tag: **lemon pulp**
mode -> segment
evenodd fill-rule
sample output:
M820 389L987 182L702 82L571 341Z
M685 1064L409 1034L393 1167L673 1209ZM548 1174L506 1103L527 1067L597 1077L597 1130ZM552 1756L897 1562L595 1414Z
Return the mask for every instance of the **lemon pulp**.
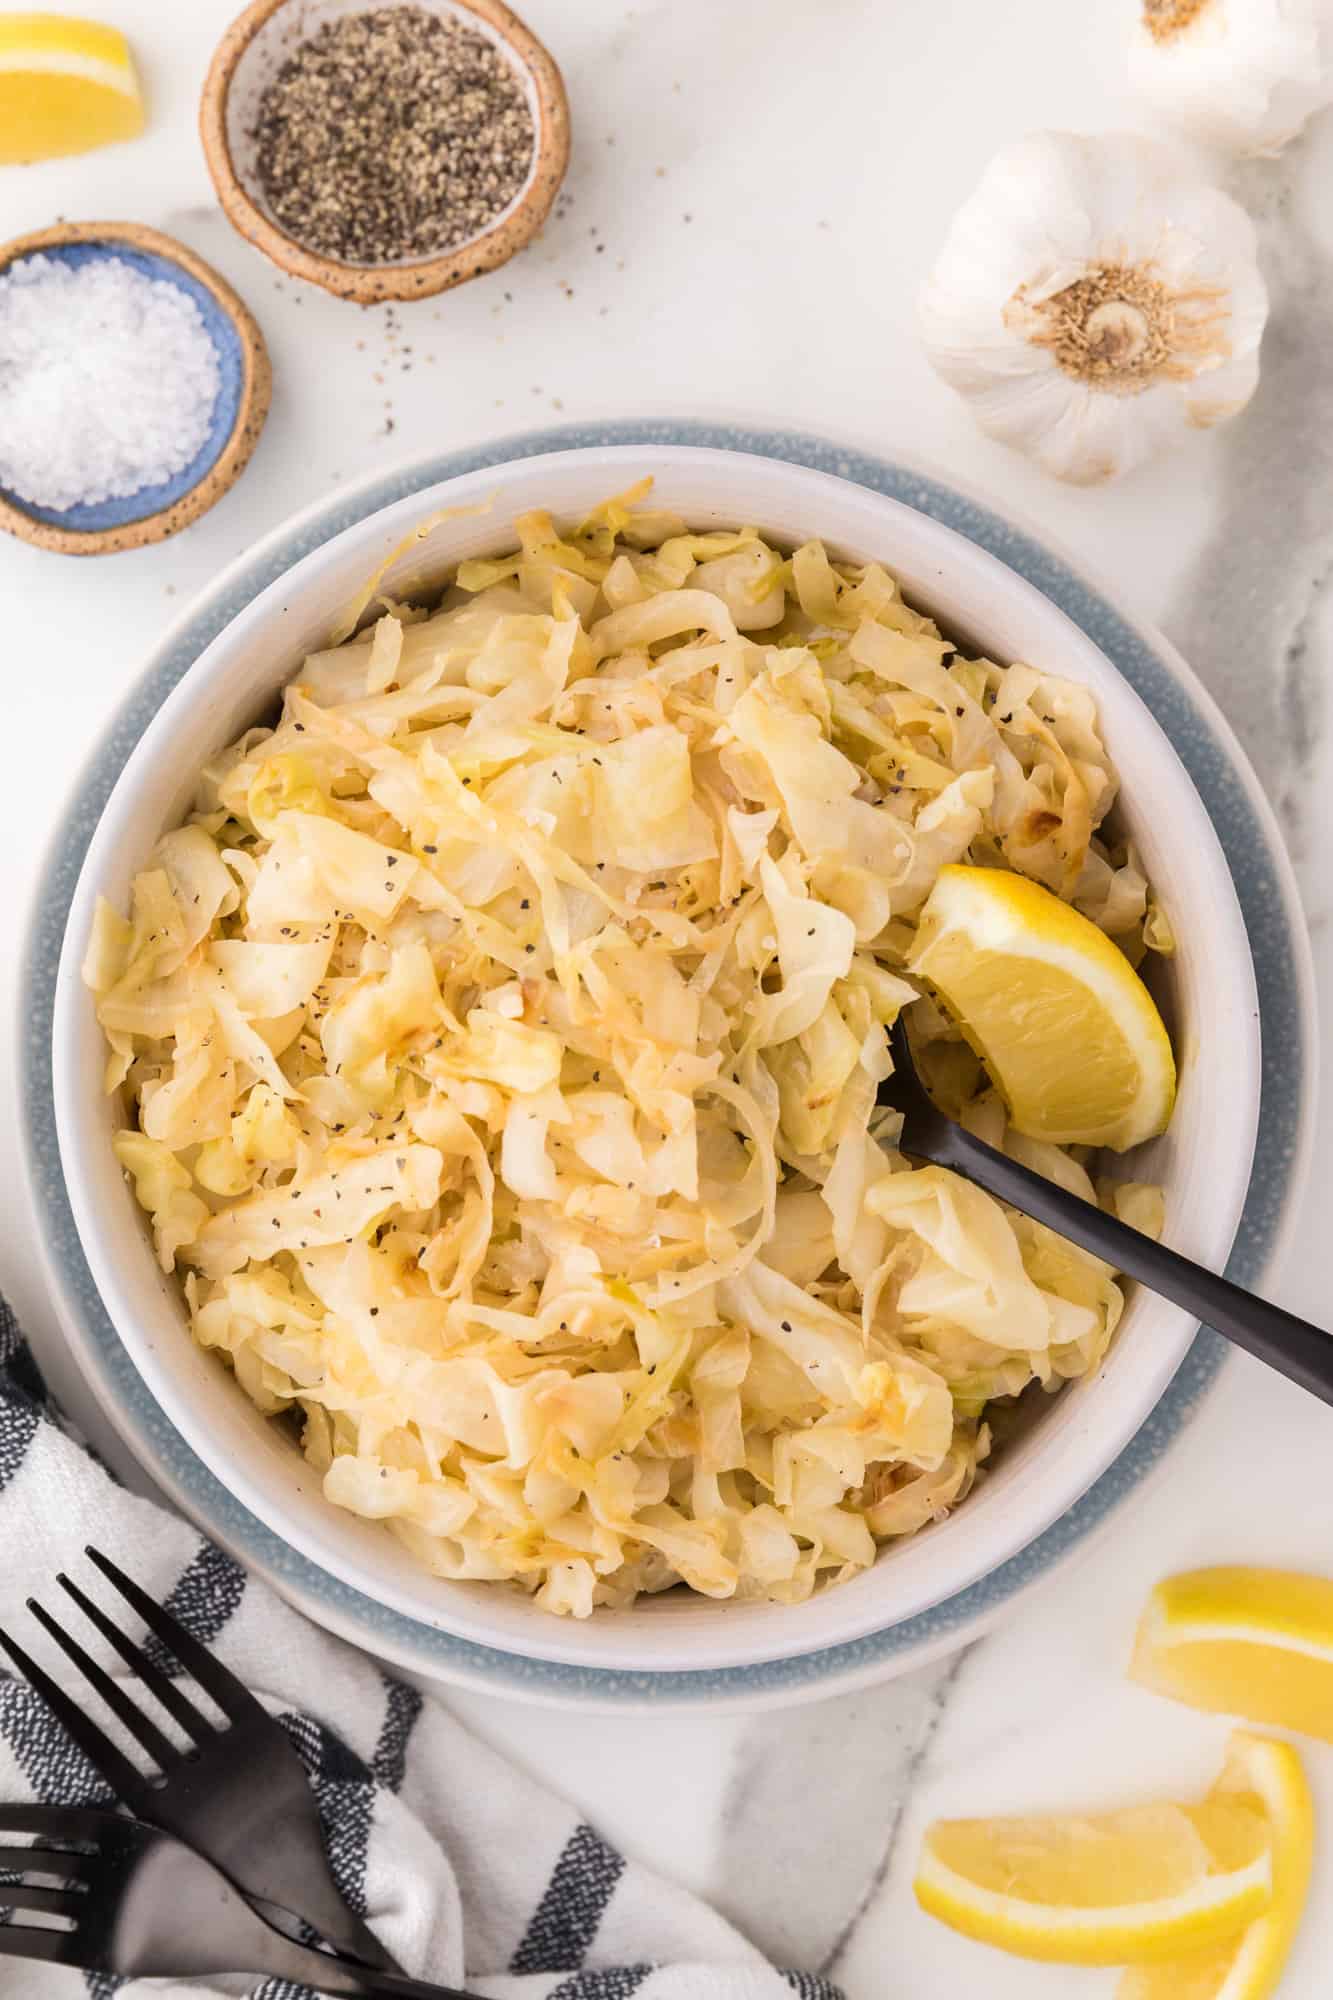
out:
M1314 1845L1314 1814L1309 1788L1297 1752L1288 1744L1238 1731L1232 1737L1228 1758L1211 1796L1246 1804L1263 1814L1271 1830L1273 1859L1273 1898L1269 1909L1234 1940L1188 1956L1128 1970L1120 1983L1116 2000L1267 2000L1276 1990L1301 1921L1309 1889Z
M1272 1894L1270 1834L1261 1814L1234 1800L1213 1799L1199 1806L1151 1805L1093 1816L966 1820L938 1823L928 1831L914 1887L921 1907L965 1934L1018 1955L1067 1963L1122 1964L1190 1952L1232 1936L1266 1909Z
M1144 1685L1200 1709L1232 1714L1333 1741L1333 1581L1294 1572L1232 1566L1198 1570L1168 1578L1153 1591L1139 1628L1130 1673Z
M1038 884L1007 871L953 865L943 868L923 910L910 970L930 985L985 1064L1019 1133L1050 1142L1128 1148L1164 1130L1174 1102L1175 1066L1165 1025L1148 989L1123 954L1089 919Z
M0 164L28 163L55 156L75 154L138 135L144 128L144 105L128 47L120 31L97 22L43 13L0 13Z

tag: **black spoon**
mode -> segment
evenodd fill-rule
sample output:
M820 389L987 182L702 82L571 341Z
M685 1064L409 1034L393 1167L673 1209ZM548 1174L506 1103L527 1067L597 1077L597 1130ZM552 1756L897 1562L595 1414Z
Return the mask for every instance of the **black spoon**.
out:
M894 1073L880 1088L879 1100L904 1115L900 1149L907 1155L956 1172L1181 1307L1306 1390L1333 1405L1333 1336L1217 1275L1002 1154L969 1133L932 1102L916 1070L902 1016L889 1031Z

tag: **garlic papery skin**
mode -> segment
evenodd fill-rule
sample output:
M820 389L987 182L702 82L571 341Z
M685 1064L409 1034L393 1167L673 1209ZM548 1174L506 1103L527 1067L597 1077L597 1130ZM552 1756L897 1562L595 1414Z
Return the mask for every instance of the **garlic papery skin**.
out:
M1130 135L1091 137L1045 132L1002 149L958 213L918 303L919 322L929 358L939 374L964 398L983 431L1031 456L1056 477L1083 485L1111 480L1185 437L1224 421L1243 408L1256 387L1267 304L1250 218L1172 147Z
M1130 81L1160 119L1195 138L1242 153L1275 153L1299 132L1310 115L1333 100L1333 0L1128 0L1136 17L1129 54Z

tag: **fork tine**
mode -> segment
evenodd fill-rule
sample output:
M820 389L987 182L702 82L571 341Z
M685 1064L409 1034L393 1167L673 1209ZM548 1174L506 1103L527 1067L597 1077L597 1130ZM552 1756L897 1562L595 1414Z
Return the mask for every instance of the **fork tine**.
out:
M167 1611L155 1603L145 1592L91 1544L86 1550L88 1556L168 1649L172 1652L233 1722L267 1717L267 1711L237 1679Z
M0 1883L0 1907L76 1917L80 1911L86 1891L49 1888L22 1882L15 1883Z
M90 1957L86 1941L81 1941L79 1932L12 1924L0 1925L0 1956L15 1956L27 1959L82 1965L88 1969L100 1969L101 1953Z
M49 1874L69 1880L89 1881L98 1872L101 1857L67 1849L48 1847L44 1845L18 1846L0 1844L0 1870L9 1870L22 1874ZM3 1890L0 1884L0 1905L4 1902Z
M116 1794L132 1804L145 1788L140 1774L124 1755L87 1717L79 1706L1 1629L0 1644L23 1676L46 1703L67 1732ZM0 1825L9 1831L24 1822L12 1818L7 1809L0 1808Z
M160 1770L164 1770L177 1760L179 1753L171 1742L114 1681L71 1636L66 1633L35 1599L28 1599L28 1609L76 1667L117 1718L154 1761Z
M13 1802L0 1800L0 1834L34 1833L49 1847L59 1843L61 1852L69 1844L69 1851L100 1851L105 1844L108 1829L120 1835L121 1828L133 1831L137 1823L122 1817L103 1807L80 1806L72 1807L53 1806L38 1802Z
M101 1609L63 1572L56 1579L90 1621L178 1724L197 1743L205 1742L217 1733L211 1723L153 1662L144 1651L127 1637ZM178 1753L168 1745L169 1759L174 1761Z

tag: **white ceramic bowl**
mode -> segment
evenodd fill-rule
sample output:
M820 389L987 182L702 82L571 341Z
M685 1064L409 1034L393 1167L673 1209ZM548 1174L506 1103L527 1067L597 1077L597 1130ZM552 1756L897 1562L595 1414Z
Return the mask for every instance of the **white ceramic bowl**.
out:
M103 1042L78 972L98 892L120 905L158 835L184 814L201 761L256 719L377 564L434 509L492 498L490 513L446 521L389 570L383 587L405 597L461 559L508 546L511 516L534 506L574 516L650 471L657 499L701 527L748 522L787 545L817 534L839 555L883 560L948 633L1003 661L1026 659L1090 686L1123 787L1122 823L1135 838L1180 942L1161 985L1181 1067L1179 1097L1169 1134L1131 1158L1123 1170L1166 1185L1168 1240L1203 1263L1223 1268L1242 1211L1253 1157L1260 1084L1257 996L1244 923L1220 845L1197 793L1154 717L1091 641L1033 586L954 531L895 500L799 465L725 451L649 445L584 448L529 458L448 481L371 515L306 556L234 618L185 675L131 754L92 838L71 910L57 992L52 1053L61 1160L82 1245L112 1321L158 1404L221 1483L289 1544L344 1583L405 1615L510 1653L593 1668L670 1672L750 1665L828 1648L898 1623L957 1593L1016 1554L1070 1507L1114 1460L1161 1396L1195 1332L1187 1314L1141 1291L1133 1294L1104 1367L1062 1393L953 1517L885 1553L871 1570L797 1608L716 1603L680 1591L583 1622L553 1619L507 1589L430 1578L385 1530L331 1506L287 1435L260 1416L231 1377L190 1339L176 1285L157 1271L140 1213L111 1151L112 1110L102 1092Z

